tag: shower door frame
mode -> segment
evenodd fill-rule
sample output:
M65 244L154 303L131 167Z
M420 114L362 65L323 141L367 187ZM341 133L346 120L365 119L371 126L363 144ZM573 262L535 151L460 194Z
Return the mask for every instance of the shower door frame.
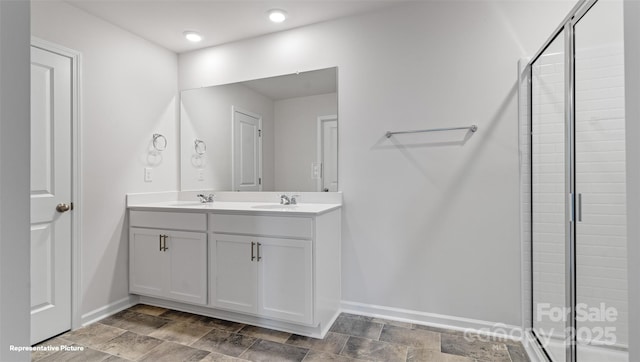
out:
M575 156L575 26L599 0L581 0L574 7L539 50L526 65L529 76L528 90L529 94L528 106L530 174L530 185L533 186L533 116L533 65L544 53L549 46L560 36L564 36L565 76L564 84L565 100L564 120L565 124L565 193L567 197L565 203L565 214L569 216L565 220L565 277L569 276L565 283L565 307L568 312L566 323L566 331L570 331L567 339L565 362L577 362L577 336L576 305L577 301L576 288L576 207ZM530 193L531 251L531 276L531 323L533 328L534 318L534 258L533 247L534 243L533 234L533 188ZM552 360L532 327L531 335L548 360Z

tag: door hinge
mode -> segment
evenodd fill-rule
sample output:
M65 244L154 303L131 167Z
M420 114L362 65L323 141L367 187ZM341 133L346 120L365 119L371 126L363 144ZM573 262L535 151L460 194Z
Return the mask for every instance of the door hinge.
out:
M262 130L258 130L258 137L261 137L262 135Z
M261 185L261 178L259 178L259 185Z

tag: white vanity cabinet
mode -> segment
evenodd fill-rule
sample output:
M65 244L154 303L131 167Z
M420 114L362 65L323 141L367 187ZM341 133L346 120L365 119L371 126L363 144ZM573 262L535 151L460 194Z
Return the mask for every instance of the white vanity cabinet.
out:
M279 320L308 324L313 322L312 306L313 298L312 287L313 283L312 272L312 240L289 239L246 235L233 235L213 233L210 239L211 280L210 303L213 307L252 314Z
M129 288L131 293L163 298L195 304L207 305L207 239L205 231L206 227L206 216L202 214L179 214L176 220L176 213L130 211L130 240L129 244L130 270L130 283ZM176 224L177 221L183 221L201 232L186 231L170 229L166 227L182 228L186 224Z
M255 211L264 204L215 202L207 205L182 206L178 204L130 207L130 292L140 295L141 302L318 338L324 337L340 311L340 266L341 212L340 205L309 204L294 208L278 210L278 205L269 205L268 211Z

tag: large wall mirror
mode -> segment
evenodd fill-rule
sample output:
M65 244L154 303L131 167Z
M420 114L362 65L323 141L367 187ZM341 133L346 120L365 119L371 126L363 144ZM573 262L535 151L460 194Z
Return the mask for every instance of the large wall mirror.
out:
M181 129L181 187L182 191L203 190L232 191L270 191L333 192L338 190L338 134L337 67L235 83L181 91L180 125Z

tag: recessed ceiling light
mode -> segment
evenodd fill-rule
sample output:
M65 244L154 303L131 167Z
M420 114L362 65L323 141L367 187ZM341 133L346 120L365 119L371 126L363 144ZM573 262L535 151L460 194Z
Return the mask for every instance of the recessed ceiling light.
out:
M198 42L202 40L202 36L198 33L194 31L186 31L183 33L186 39L192 42Z
M287 14L284 10L278 9L273 9L269 11L269 18L272 22L276 23L280 23L286 20Z

